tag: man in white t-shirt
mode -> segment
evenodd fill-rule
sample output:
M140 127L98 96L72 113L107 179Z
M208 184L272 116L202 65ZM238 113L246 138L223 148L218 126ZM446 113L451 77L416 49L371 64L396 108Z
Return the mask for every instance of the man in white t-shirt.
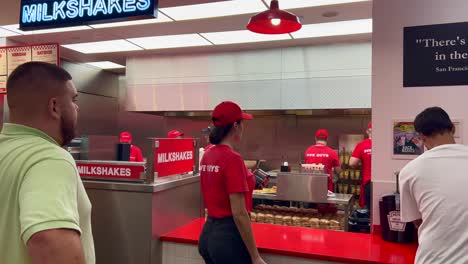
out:
M459 264L468 263L468 147L454 143L454 126L447 113L439 107L433 107L425 110L417 116L414 123L416 130L420 135L428 151L409 163L400 173L401 213L402 222L414 222L418 228L419 246L416 256L416 264Z

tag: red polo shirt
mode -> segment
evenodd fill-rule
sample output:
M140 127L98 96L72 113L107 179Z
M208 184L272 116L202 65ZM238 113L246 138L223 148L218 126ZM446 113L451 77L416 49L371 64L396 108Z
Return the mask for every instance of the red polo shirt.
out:
M322 164L326 167L326 172L329 176L329 190L333 192L332 169L335 167L340 167L339 157L336 151L327 146L318 144L319 145L314 145L308 148L305 153L305 164Z
M363 184L365 184L371 181L371 171L372 143L371 139L365 139L356 146L355 149L352 154L352 157L360 159L362 164L362 176Z
M362 178L360 190L360 197L359 202L360 206L364 206L365 204L364 189L364 185L371 181L371 167L372 147L372 143L371 139L366 139L358 144L352 154L352 157L357 158L361 160L362 170Z
M210 217L219 218L229 217L232 216L229 194L244 193L245 201L247 210L251 212L252 206L252 195L255 183L255 180L252 173L248 173L242 158L238 153L232 150L229 146L223 145L216 145L206 150L200 165L201 185L203 197Z
M144 161L141 149L139 147L132 145L131 144L130 153L130 161L133 162L142 162Z

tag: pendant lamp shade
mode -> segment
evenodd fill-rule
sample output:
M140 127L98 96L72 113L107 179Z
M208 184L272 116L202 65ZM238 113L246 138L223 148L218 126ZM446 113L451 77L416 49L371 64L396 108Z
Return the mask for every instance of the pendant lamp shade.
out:
M270 5L270 9L266 11L260 13L252 17L247 25L247 29L253 32L263 34L285 34L294 32L302 28L299 17L291 13L279 9L279 5L278 0L272 0Z

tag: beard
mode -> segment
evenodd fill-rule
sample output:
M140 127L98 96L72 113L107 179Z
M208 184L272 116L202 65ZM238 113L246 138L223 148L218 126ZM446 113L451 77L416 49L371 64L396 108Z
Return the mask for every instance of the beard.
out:
M70 118L68 119L63 116L61 118L61 130L62 142L62 146L66 146L67 145L77 136L77 127L76 122L75 122Z

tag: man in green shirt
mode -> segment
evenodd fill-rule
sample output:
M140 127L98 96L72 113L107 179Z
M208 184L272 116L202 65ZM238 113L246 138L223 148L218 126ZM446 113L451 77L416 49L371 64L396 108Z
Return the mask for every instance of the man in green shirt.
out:
M31 62L19 66L9 77L7 82L8 102L11 123L5 123L0 136L0 263L9 264L95 264L94 247L91 226L91 205L77 171L75 163L70 154L61 147L69 143L76 135L78 108L76 104L77 91L68 72L54 65L40 62Z

